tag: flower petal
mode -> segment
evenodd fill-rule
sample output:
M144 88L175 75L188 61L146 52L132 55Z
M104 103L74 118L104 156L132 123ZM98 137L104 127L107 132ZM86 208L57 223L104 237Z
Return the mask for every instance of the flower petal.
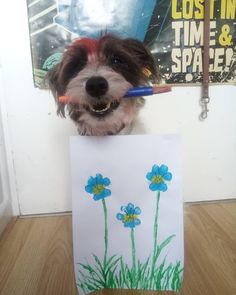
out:
M103 184L103 179L102 175L98 173L97 175L96 173L96 184Z
M146 175L146 178L150 181L151 181L154 175L152 172L148 172Z
M152 173L155 174L159 174L159 166L157 165L153 165L152 169Z
M135 220L133 220L130 222L130 226L128 227L132 228L135 228Z
M91 176L90 177L88 180L88 185L94 186L95 184L96 186L96 178L95 178Z
M158 190L163 192L167 191L167 185L163 182L159 184L158 185Z
M124 223L124 226L127 227L134 228L135 226L134 221L128 221Z
M169 172L165 173L163 176L164 180L169 181L172 179L172 174Z
M110 183L111 183L109 178L105 177L103 180L103 181L102 185L103 184L106 186L110 185Z
M94 194L93 198L95 201L103 199L106 197L105 190L104 190L99 194Z
M151 183L149 186L149 189L152 191L157 191L159 186L159 185L155 183Z
M162 176L166 173L168 172L168 167L165 165L161 165L159 169L159 174Z
M140 219L135 219L134 222L135 226L142 224L141 223Z
M117 219L119 220L123 220L124 215L120 213L119 212L116 216Z
M124 222L124 227L130 227L130 222Z
M126 208L127 215L128 214L133 214L134 208L134 204L130 203L129 203Z
M139 207L135 207L134 212L135 215L139 215L141 213L141 209Z
M111 194L111 190L109 189L104 189L103 194L104 192L105 197L112 195Z
M101 199L102 199L102 197L100 193L99 195L95 195L93 196L93 200L97 201Z
M85 185L85 190L86 192L91 194L92 192L93 194L93 187L94 189L93 185L87 185L86 187Z
M103 193L99 193L101 194L95 194L93 195L93 199L96 201L104 199L104 197Z

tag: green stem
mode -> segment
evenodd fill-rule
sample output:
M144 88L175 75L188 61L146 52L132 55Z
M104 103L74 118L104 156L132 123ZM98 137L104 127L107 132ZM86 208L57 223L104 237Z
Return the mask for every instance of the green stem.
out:
M104 268L105 270L107 260L108 244L108 233L107 218L107 209L105 199L102 199L104 214L104 219L105 225L104 223L105 229L104 240L105 246L104 261Z
M154 226L154 255L156 254L157 242L158 225L158 221L159 207L160 195L160 191L159 190L157 194L156 207L155 217Z
M131 270L132 275L131 284L131 288L134 288L135 287L136 267L136 252L135 245L134 232L134 228L131 228L131 236L132 252L132 272Z
M157 245L158 227L159 208L160 195L160 191L157 192L156 207L155 215L154 226L154 243L153 256L151 272L151 279L150 284L152 284L153 278L154 280L155 263L156 263ZM151 285L149 286L151 287Z
M136 266L136 251L135 247L134 232L134 228L131 228L131 235L132 251L132 268L135 274Z

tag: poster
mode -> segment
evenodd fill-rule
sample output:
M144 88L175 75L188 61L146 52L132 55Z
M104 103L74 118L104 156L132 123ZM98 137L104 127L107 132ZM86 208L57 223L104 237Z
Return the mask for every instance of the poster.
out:
M201 83L202 79L203 28L204 0L128 0L124 1L106 0L27 0L29 23L34 81L35 86L39 87L45 74L59 61L66 47L71 43L73 39L85 36L95 38L107 32L116 34L124 38L129 37L136 38L144 42L150 49L159 68L162 79L161 84L192 84ZM211 10L210 49L209 53L210 59L210 83L236 83L236 2L232 0L210 0Z
M183 282L184 260L183 229L183 209L181 175L181 146L179 137L174 135L159 136L155 135L133 135L131 136L84 137L79 136L71 137L70 143L71 165L72 200L74 266L76 284L80 294L87 294L103 288L153 290L163 290L180 291Z

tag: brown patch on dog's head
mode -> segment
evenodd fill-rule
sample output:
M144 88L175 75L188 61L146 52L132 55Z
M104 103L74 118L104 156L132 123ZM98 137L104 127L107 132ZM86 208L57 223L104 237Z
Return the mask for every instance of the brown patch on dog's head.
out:
M120 39L110 35L108 35L101 38L99 42L98 48L101 53L105 56L107 64L116 71L121 73L133 86L145 85L152 79L157 82L158 78L158 72L153 57L150 52L143 43L135 39L127 38L129 39ZM146 76L143 71L146 67L151 73L151 77Z

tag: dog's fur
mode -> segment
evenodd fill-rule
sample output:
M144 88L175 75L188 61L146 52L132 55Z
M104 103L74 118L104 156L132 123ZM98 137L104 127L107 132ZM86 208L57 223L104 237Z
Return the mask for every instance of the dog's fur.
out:
M157 70L152 56L143 43L134 39L123 39L110 35L106 35L97 40L86 38L79 39L75 41L68 47L63 56L61 62L54 67L48 74L47 79L57 104L57 113L65 118L65 104L59 101L59 97L65 95L71 98L67 106L69 117L78 125L78 132L83 135L106 135L117 134L131 126L140 109L144 104L144 100L142 97L130 98L123 98L128 89L134 86L147 85L150 78L153 80L157 79ZM152 74L149 78L144 72L145 68Z

